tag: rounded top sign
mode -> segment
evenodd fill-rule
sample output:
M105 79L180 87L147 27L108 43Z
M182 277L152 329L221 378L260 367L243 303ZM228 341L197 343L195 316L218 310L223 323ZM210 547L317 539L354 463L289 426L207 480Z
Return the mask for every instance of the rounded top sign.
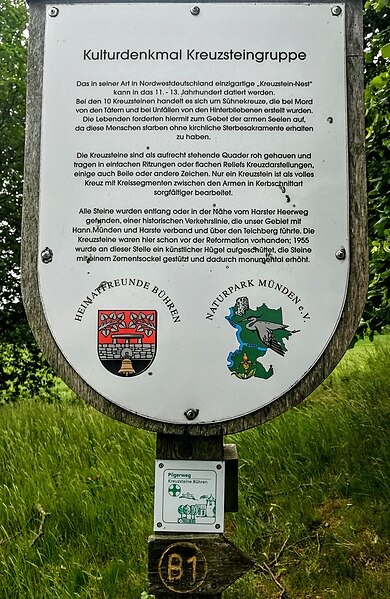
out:
M32 4L29 101L23 241L23 284L26 312L44 352L66 382L95 407L120 420L159 432L234 432L254 426L298 403L326 377L348 346L364 302L367 260L362 240L365 228L364 205L361 82L356 82L355 58L346 66L346 54L359 55L361 42L348 34L356 8L334 15L330 4L205 4L195 20L187 4L87 4L58 4L58 15L50 14L50 8ZM352 90L360 105L346 102ZM322 37L322 52L318 51L317 38Z

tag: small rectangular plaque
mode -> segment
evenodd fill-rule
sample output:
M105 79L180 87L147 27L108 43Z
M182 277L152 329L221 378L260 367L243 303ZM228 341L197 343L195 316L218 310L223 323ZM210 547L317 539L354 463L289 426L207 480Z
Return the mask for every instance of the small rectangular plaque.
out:
M197 532L222 533L224 528L224 462L214 461L156 460L155 479L154 531L186 531Z

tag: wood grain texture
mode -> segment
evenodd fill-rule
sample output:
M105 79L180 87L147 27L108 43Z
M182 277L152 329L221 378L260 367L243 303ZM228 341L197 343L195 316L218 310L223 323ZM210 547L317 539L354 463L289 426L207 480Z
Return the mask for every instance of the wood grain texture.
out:
M363 33L361 4L356 0L341 5L346 13L348 115L350 198L349 210L350 216L350 276L344 309L332 339L317 363L295 387L269 405L242 417L215 424L168 424L144 418L116 406L93 390L68 363L58 348L47 325L38 289L38 263L40 249L38 245L40 142L45 4L32 0L31 6L27 109L27 129L25 159L25 181L22 236L22 290L25 309L32 331L49 362L65 382L81 397L101 412L124 423L160 433L204 436L234 433L263 423L300 403L325 379L338 363L350 344L360 319L364 306L368 281L368 265L364 127L363 78Z
M236 580L253 567L253 561L222 535L211 534L207 535L198 534L188 535L161 535L149 536L148 545L149 569L149 593L154 594L159 597L178 595L174 592L170 595L166 585L178 588L177 593L186 596L194 596L215 598ZM202 561L202 570L198 581L193 582L191 567L189 567L188 558L194 554L193 547L198 549L199 565ZM180 555L180 566L183 572L182 577L175 580L175 574L179 574L178 570L170 570L173 575L169 580L169 571L166 558L169 551L174 552L175 557ZM194 583L194 591L183 592L183 588ZM177 566L179 560L178 556L172 563ZM185 575L188 568L188 581L185 580Z
M239 466L237 447L235 444L224 444L223 449L223 457L225 465L225 489L224 512L238 512L238 479L239 471L238 464Z
M222 461L224 456L222 430L220 435L204 436L180 435L158 434L156 446L156 459L183 460L205 460Z

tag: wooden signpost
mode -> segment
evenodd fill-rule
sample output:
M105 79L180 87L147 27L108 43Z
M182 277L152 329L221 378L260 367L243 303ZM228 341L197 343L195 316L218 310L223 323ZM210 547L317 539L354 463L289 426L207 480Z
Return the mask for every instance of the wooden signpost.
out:
M149 538L149 591L156 596L161 596L178 593L194 595L198 589L202 591L201 596L221 596L221 592L252 567L253 563L246 555L222 535L195 535L189 536L168 536L157 535Z
M218 597L230 583L250 568L252 562L223 536L223 511L237 510L237 456L234 446L223 446L223 437L261 424L300 403L326 378L347 350L362 313L367 287L366 208L365 191L361 5L355 0L340 3L220 2L62 2L31 1L22 254L22 281L24 304L31 328L46 357L66 383L90 404L113 418L157 433L155 532L149 540L149 587L156 596Z

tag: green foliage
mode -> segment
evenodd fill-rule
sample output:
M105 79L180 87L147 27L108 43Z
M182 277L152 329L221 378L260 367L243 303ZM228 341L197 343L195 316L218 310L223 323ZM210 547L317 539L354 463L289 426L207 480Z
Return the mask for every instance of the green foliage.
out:
M239 513L226 515L226 536L255 560L255 569L223 593L224 599L258 599L262 597L288 597L296 599L388 599L390 595L390 442L389 434L390 394L388 371L390 340L377 337L373 343L359 342L321 387L301 406L260 427L234 436L229 440L237 444L239 459ZM0 599L147 599L147 537L152 532L154 444L153 434L126 426L98 413L72 395L68 400L62 395L61 401L49 404L38 401L26 401L0 407Z
M27 39L25 34L27 18L24 2L17 0L3 0L0 9L0 79L2 83L0 94L0 219L1 228L0 245L1 256L0 279L2 290L1 298L0 327L3 335L10 325L23 319L20 299L19 280L20 245L20 221L23 181L23 163L25 111Z
M15 400L21 393L36 393L43 383L48 387L53 384L54 378L36 346L26 321L20 293L20 224L23 183L23 164L25 113L27 40L26 28L27 20L26 6L23 0L2 0L0 7L0 210L0 283L1 287L0 308L0 402Z
M153 435L121 424L102 415L72 397L70 402L65 401L49 404L30 400L0 407L0 598L5 599L60 599L64 598L105 599L139 598L146 587L145 573L146 565L147 537L152 529L153 511L153 478L154 452Z
M52 401L55 396L54 389L55 378L51 370L49 370L45 361L41 353L35 344L27 345L21 341L17 343L2 344L0 347L0 358L1 362L0 373L0 405L25 397L30 397L33 393L38 394L43 400Z
M369 214L368 223L370 262L370 278L368 296L362 323L358 331L361 336L367 335L372 339L374 334L383 330L390 322L389 280L390 268L390 206L389 202L390 178L390 62L389 58L390 22L389 0L376 3L371 0L365 5L365 64L366 83L365 94L366 116L366 146L368 193L368 208Z

